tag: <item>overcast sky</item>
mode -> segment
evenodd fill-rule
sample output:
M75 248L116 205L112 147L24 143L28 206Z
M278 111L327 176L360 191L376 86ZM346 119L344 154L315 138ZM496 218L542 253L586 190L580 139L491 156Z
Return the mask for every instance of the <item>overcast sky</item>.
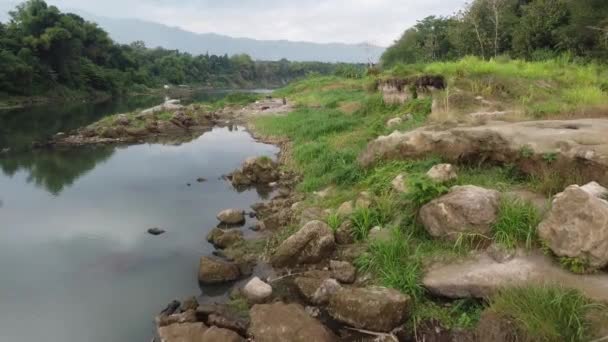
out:
M79 9L102 16L144 19L169 25L200 33L212 32L241 37L248 37L258 39L280 39L321 42L342 42L353 43L366 42L386 46L391 44L408 27L412 26L417 20L429 15L449 15L462 7L467 0L272 0L46 0L62 9ZM6 4L15 0L0 0Z

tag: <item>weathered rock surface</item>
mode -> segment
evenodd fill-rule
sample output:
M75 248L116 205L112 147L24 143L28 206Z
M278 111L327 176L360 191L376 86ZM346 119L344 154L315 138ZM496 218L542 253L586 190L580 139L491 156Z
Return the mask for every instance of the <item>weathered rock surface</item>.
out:
M208 328L202 323L185 323L181 324L174 324L158 328L158 334L162 342L210 342L203 339L203 337Z
M606 196L608 196L608 189L602 186L598 183L594 181L582 186L581 185L581 189L598 198L602 199L606 199Z
M212 326L206 330L202 336L202 341L207 342L242 342L247 341L235 332L231 330L216 327Z
M604 184L608 183L608 137L605 133L608 129L608 119L579 119L573 120L529 121L512 123L493 121L483 126L467 127L456 127L444 130L431 127L425 127L407 132L395 132L388 136L380 137L369 144L358 160L361 166L370 166L380 160L402 159L434 154L451 161L484 160L506 163L517 163L524 172L534 173L542 165L547 165L542 156L557 153L557 159L551 164L554 170L575 168L583 180L590 181L594 180ZM531 152L531 156L523 157L521 151L525 149Z
M436 264L427 271L422 282L429 291L436 295L452 298L487 298L506 286L519 286L531 284L555 284L577 289L590 298L600 301L608 301L608 275L604 274L590 275L576 275L565 270L558 265L550 258L538 252L529 252L520 250L512 257L499 262L486 252L481 253L461 262L450 264Z
M439 164L434 166L428 171L426 175L431 179L436 182L440 182L441 183L450 181L458 178L455 167L450 164Z
M454 240L458 238L460 233L473 234L481 234L486 236L490 235L491 224L496 220L498 212L500 199L500 193L494 190L490 190L475 186L456 186L451 189L449 193L439 198L432 201L421 208L420 213L420 219L425 228L432 236Z
M331 297L336 293L342 289L341 285L339 284L337 280L329 278L322 281L319 287L317 288L312 297L312 303L316 305L324 305L328 303Z
M357 328L374 331L389 332L400 324L404 322L407 317L409 305L411 300L408 296L402 294L398 291L382 287L370 287L366 288L344 288L331 297L328 309L331 316L337 320Z
M593 268L602 268L608 265L608 202L593 195L593 191L589 192L578 186L574 185L569 187L563 192L555 197L552 207L547 217L538 227L538 235L556 255L565 257L576 258L584 262Z
M320 221L311 221L305 225L297 232L284 241L277 249L271 260L272 264L277 267L284 267L297 264L312 264L317 263L328 257L335 248L335 241L333 232L327 224Z
M398 126L403 123L403 119L399 117L395 117L387 121L387 127L392 128Z
M227 282L236 280L242 275L237 264L216 258L208 257L201 257L198 277L200 282L206 284L213 284Z
M351 284L355 281L356 277L356 269L353 265L348 262L335 260L330 260L330 268L332 277L343 283L347 284Z
M408 192L408 189L406 181L406 175L404 174L399 174L399 175L395 177L391 183L393 189L398 192L404 193Z
M315 293L319 288L324 281L330 277L323 278L311 277L301 276L303 277L298 277L294 279L294 283L299 292L304 298L309 303L314 304L314 297Z
M242 291L243 295L247 298L249 302L254 303L262 303L271 297L273 292L272 287L268 284L264 282L257 277L254 277L245 285Z
M277 163L270 158L266 157L250 157L243 163L242 167L231 175L231 182L236 187L256 185L268 185L268 184L279 180L280 176Z
M352 215L355 209L354 208L353 201L348 201L339 206L336 212L340 217L348 217Z
M243 211L238 209L226 209L217 214L217 218L222 224L233 225L243 224L245 221L245 216Z
M328 329L315 319L309 316L303 307L297 304L287 304L280 302L272 304L255 305L250 311L251 321L249 332L256 342L275 342L280 341L303 342L324 342L337 341L337 338Z
M335 239L337 244L344 245L351 244L355 242L355 239L353 234L353 230L352 221L348 220L345 220L336 231L334 235L335 235Z
M217 248L224 249L232 246L243 241L244 240L242 232L238 230L234 229L230 229L214 228L207 236L207 240L211 243Z

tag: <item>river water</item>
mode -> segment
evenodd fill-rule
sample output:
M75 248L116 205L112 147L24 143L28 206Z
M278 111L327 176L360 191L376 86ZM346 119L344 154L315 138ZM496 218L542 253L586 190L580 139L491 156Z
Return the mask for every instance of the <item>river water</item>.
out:
M44 136L66 128L73 122L86 122L107 114L93 110L57 116L71 122L52 122L52 129L42 124L1 130L5 144L12 141L13 151L0 157L0 341L100 342L151 341L154 316L170 301L201 292L197 280L198 258L212 252L212 247L205 240L206 233L216 225L215 213L228 207L247 208L262 197L254 191L236 192L221 176L235 169L247 156L276 155L277 147L256 142L243 128L215 128L193 141L177 145L147 144L117 147L89 147L65 150L46 150L32 151L22 148L26 136ZM145 233L151 226L166 229L166 234L155 237ZM197 183L197 177L204 177L207 182Z

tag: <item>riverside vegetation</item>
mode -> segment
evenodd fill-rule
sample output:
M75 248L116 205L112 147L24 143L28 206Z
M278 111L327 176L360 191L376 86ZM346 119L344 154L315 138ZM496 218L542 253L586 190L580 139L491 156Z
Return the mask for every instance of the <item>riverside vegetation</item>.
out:
M203 55L195 56L177 51L160 48L147 48L141 41L126 45L120 45L112 41L106 32L95 24L71 13L62 13L57 7L48 5L42 0L29 0L19 5L10 14L10 20L6 23L0 23L0 106L8 106L31 102L41 102L49 99L102 98L125 93L140 93L165 85L193 85L214 88L277 87L292 79L304 76L312 72L326 74L331 73L339 66L331 63L275 61L256 61L244 54L231 56Z
M172 107L106 118L72 135L56 137L52 144L120 143L132 128L142 130L133 141L144 141L159 134L178 136L197 134L196 128L229 122L246 124L258 139L282 146L278 163L267 158L249 158L240 169L227 177L237 189L252 187L277 190L269 201L253 205L257 234L249 239L232 223L244 224L247 215L241 208L218 213L219 226L206 237L217 249L215 257L202 256L198 280L207 286L226 282L233 284L229 300L211 305L190 300L172 304L156 318L160 337L179 336L187 339L222 333L236 341L252 336L256 341L350 340L529 341L586 341L605 338L608 316L606 287L608 258L602 246L608 238L608 229L602 219L608 211L607 190L593 180L605 184L607 143L604 133L608 94L603 86L606 71L597 64L577 64L565 58L537 62L469 57L460 61L396 66L386 71L309 77L274 92L271 99L233 94L220 103ZM268 262L274 267L270 274L256 272L251 266ZM118 129L126 134L104 139L106 132ZM573 233L577 239L561 238Z

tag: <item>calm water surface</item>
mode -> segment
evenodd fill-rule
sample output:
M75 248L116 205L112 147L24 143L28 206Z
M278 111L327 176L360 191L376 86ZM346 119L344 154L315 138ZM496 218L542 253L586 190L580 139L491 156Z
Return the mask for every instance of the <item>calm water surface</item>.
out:
M14 152L0 158L0 341L102 342L148 341L152 338L153 316L171 300L200 292L197 281L198 258L211 252L212 248L205 240L206 233L216 225L215 213L227 207L247 208L261 197L254 191L238 193L220 177L236 168L247 156L258 155L274 156L278 150L274 146L256 143L244 129L217 128L193 141L176 146L149 144L121 147L84 148L60 151ZM169 232L159 237L148 236L146 230L151 227L161 227ZM208 182L196 183L198 177L207 178Z

